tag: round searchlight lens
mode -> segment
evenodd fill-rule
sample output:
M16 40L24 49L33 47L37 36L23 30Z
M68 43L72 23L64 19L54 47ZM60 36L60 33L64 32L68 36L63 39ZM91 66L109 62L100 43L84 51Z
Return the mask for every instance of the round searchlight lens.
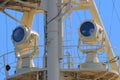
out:
M83 36L88 37L92 35L94 31L95 28L93 23L91 22L86 22L82 24L80 28L80 32Z
M23 39L25 35L24 29L21 27L17 27L19 28L16 28L13 32L12 36L14 41L19 42L22 40L23 40Z

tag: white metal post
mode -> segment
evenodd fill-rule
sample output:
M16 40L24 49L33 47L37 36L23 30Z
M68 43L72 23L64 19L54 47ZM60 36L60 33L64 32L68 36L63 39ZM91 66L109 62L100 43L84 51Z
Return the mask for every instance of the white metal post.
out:
M58 31L59 30L58 27L58 19L57 18L53 19L56 15L58 15L57 0L47 0L48 14L48 20L47 18L48 23L52 18L53 20L49 23L47 24L47 28L48 38L47 53L47 64L48 78L47 80L59 80L59 59L58 54L59 48L58 50L59 46L58 48L59 44L57 43L59 42Z
M96 54L97 53L87 53L86 62L89 63L98 63L99 61L98 62L98 58Z
M6 79L8 78L8 71L6 70L6 66L5 55L3 56L4 66Z
M62 22L63 18L61 17L59 17L58 22L58 37L59 35L58 40L58 55L60 60L62 60L64 55L63 50L63 44L64 32L63 33L64 30ZM61 0L57 0L58 2L59 7L58 8L58 12L61 11L61 6L62 2ZM63 12L61 12L61 13L62 13Z
M120 57L119 55L118 67L119 78L116 80L120 80Z
M67 52L67 60L68 68L69 70L71 66L70 63L70 58L71 56L69 52Z

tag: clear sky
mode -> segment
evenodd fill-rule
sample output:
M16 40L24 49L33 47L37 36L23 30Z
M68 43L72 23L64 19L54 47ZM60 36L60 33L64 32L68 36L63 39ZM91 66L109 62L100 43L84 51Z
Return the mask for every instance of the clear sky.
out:
M119 55L120 53L120 0L95 0L97 7L100 13L101 18L105 28L108 36L112 45L114 51L116 55ZM4 14L2 13L0 13L0 27L1 25L0 33L1 37L0 42L0 55L1 55L14 50L14 47L11 40L11 35L13 30L16 26L20 25L20 24L11 19ZM78 28L81 22L88 19L91 19L91 15L90 15L89 11L85 10L87 11L73 11L72 16L71 14L72 20L72 39L75 41L71 42L74 44L72 45L77 45L78 35ZM40 37L40 45L43 45L44 40L43 37L44 37L43 35L44 31L43 26L44 22L43 18L43 14L36 14L34 19L33 26L33 30L37 31L39 33ZM3 64L2 66L1 63L3 63L3 59L0 57L0 80L4 80L4 68L2 68ZM7 10L7 12L14 16L18 19L20 19L22 14L22 13L9 10ZM8 55L6 58L6 64L10 64L11 62L15 61L14 54L14 52L12 55ZM63 24L65 25L69 24L69 22L67 19L66 22ZM43 48L41 48L41 54L43 54ZM10 72L8 72L11 74L14 74ZM16 64L11 65L13 66Z

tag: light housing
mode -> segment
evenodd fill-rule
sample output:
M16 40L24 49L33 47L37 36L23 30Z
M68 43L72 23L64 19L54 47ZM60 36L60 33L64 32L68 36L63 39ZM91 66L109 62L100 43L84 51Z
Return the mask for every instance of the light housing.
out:
M91 36L94 32L95 31L95 27L93 23L91 22L85 22L81 25L80 30L81 35L82 35L86 37L87 37Z
M30 70L27 68L31 68L30 69L36 66L34 66L33 58L38 56L39 52L39 46L38 42L39 40L39 36L37 32L33 31L30 27L23 26L19 26L14 29L11 38L12 36L12 40L15 47L15 52L17 59L18 57L17 68L16 73L21 73L21 70L24 71ZM5 67L7 68L8 71L10 67L9 66Z
M104 36L103 33L103 28L92 20L89 20L82 22L79 29L78 28L79 37L81 41L87 44L92 45L96 44L102 41L104 37L102 36Z
M25 31L22 27L18 27L13 31L12 38L15 42L19 42L23 40L25 36Z
M31 50L34 50L35 47L39 45L38 44L39 37L38 33L34 31L27 27L23 26L19 26L14 29L11 38L12 36L12 41L15 47L15 50L18 57L25 54Z
M16 45L27 43L26 42L30 36L32 31L32 30L26 27L22 26L19 26L14 29L11 37L12 37L12 40L15 46Z

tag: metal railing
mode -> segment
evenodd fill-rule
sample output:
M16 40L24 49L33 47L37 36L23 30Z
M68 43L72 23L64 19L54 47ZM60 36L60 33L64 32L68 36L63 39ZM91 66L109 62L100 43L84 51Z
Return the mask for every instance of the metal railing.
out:
M62 60L60 62L60 69L78 69L79 65L84 62L85 62L86 55L81 53L82 52L79 52L77 47L76 46L72 46L69 48L66 46L64 46L64 56ZM15 74L16 68L17 59L14 53L14 51L12 51L7 53L6 53L0 56L0 77L4 77L4 78L8 76L8 75L10 76L14 74ZM35 66L41 68L41 69L44 68L44 57L40 55L42 55L41 53L38 57L34 58L34 62ZM99 61L104 64L108 70L111 70L111 68L109 64L109 61L107 61L107 58L103 60L102 58L103 57L98 55L98 58L102 60ZM6 71L6 65L10 65L11 69L8 71ZM120 60L115 61L118 63L119 63L118 67L120 68ZM106 62L108 63L105 63Z

